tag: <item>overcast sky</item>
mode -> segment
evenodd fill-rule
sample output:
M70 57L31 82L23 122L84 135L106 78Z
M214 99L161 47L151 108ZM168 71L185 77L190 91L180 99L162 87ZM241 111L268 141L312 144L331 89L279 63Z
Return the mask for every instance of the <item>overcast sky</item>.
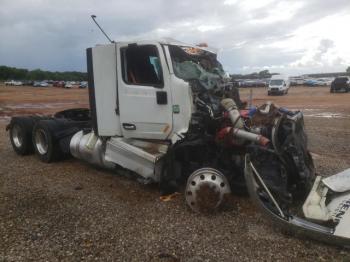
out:
M71 70L86 71L85 48L106 42L106 40L91 20L90 15L95 13L99 22L114 40L152 39L162 37L171 37L181 41L192 43L208 42L209 46L218 48L220 60L228 73L247 73L267 69L273 72L296 74L344 71L350 64L350 0L311 0L291 1L269 0L201 0L144 0L0 0L0 64L31 69L39 68L49 70Z

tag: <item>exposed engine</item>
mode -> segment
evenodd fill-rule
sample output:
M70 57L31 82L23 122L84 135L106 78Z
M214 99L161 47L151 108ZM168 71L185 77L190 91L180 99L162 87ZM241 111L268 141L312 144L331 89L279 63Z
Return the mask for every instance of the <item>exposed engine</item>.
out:
M189 130L180 141L170 147L166 159L161 178L161 187L162 194L167 194L177 190L186 180L190 175L193 183L186 187L186 193L187 201L193 210L208 209L208 206L218 207L223 199L222 194L228 192L225 185L221 187L217 180L222 181L222 185L229 183L232 192L239 194L246 193L246 182L244 178L245 159L248 154L252 162L273 194L277 197L282 206L287 209L298 200L305 198L311 187L315 177L312 159L307 149L307 140L304 128L303 116L301 112L293 112L270 103L257 107L247 108L245 103L240 100L238 89L231 84L227 83L220 72L221 66L213 54L200 51L196 53L176 47L171 51L176 69L175 74L189 82L193 96L193 102L196 109L192 116ZM216 202L199 200L201 195L208 196L208 190L212 190L213 197L217 193ZM202 203L203 207L197 207L198 203ZM222 176L228 181L225 183ZM198 72L191 74L187 72ZM203 181L207 183L198 183ZM202 184L201 188L198 184Z

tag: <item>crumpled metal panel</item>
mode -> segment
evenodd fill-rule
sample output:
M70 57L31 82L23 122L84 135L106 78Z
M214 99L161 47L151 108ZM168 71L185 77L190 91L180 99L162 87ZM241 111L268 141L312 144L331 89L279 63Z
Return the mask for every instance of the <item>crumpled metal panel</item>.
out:
M339 173L328 177L323 179L322 181L323 183L324 184L333 191L336 192L343 192L350 191L350 168Z

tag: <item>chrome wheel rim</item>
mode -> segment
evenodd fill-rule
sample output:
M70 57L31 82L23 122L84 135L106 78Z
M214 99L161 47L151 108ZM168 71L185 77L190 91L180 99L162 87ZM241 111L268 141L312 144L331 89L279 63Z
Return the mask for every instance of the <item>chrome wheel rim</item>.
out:
M199 212L203 211L205 212L209 211L213 211L219 207L223 203L225 195L231 192L229 183L226 178L222 173L215 169L211 168L201 168L192 173L188 179L186 187L186 201L190 208L194 211ZM212 200L207 203L201 201L203 194L208 196L207 200Z
M35 144L38 151L41 155L43 155L47 153L48 149L48 139L46 134L44 130L40 129L37 129L35 135Z
M20 126L19 126L16 124L15 124L12 129L11 133L13 142L17 148L21 147L23 143L23 138Z

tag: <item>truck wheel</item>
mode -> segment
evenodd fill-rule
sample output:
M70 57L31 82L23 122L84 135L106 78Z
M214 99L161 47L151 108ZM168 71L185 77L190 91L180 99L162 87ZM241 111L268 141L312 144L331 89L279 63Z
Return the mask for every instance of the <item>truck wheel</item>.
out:
M334 93L334 91L331 87L330 92L330 93Z
M47 163L53 162L59 160L62 155L63 155L60 148L59 144L55 140L49 128L48 124L42 121L39 121L34 127L32 135L32 138L35 151L40 160Z
M10 140L13 148L15 152L19 155L27 155L31 153L33 153L33 146L31 136L31 125L27 125L26 120L22 119L13 118L10 125L9 126L10 136Z
M225 200L225 195L231 193L230 186L225 176L219 171L215 169L211 168L202 168L193 172L190 176L187 181L186 190L186 201L189 206L193 211L200 212L209 213L217 210Z
M268 90L268 96L272 95L271 94Z

